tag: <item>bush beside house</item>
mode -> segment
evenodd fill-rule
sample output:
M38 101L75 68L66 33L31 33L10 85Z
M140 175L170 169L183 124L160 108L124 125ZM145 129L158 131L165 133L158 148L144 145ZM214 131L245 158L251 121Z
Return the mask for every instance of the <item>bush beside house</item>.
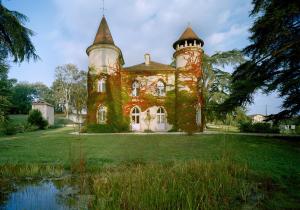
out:
M36 126L40 129L45 129L48 125L48 124L47 120L44 119L41 112L38 110L34 109L29 112L28 120L27 120L30 125L32 125Z

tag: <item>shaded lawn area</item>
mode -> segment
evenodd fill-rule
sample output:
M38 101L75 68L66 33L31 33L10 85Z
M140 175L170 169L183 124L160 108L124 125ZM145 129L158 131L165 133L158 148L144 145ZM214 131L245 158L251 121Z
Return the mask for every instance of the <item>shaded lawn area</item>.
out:
M15 136L5 137L0 137L0 165L55 165L62 165L69 168L74 158L78 157L82 154L87 164L88 168L100 168L103 166L123 166L127 164L146 163L168 163L170 162L178 164L190 160L197 160L205 162L213 162L216 160L221 165L224 157L229 159L238 165L246 166L252 171L250 180L256 182L266 198L264 208L270 209L295 209L300 208L300 142L297 140L292 140L261 137L223 134L209 135L196 135L192 136L180 135L116 135L112 134L106 135L86 135L78 136L68 134L73 131L71 128L62 128L19 134Z

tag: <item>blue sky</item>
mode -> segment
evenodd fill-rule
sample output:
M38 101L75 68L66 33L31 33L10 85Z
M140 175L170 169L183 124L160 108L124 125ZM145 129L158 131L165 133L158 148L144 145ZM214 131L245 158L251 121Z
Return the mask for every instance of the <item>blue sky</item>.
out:
M251 8L251 0L148 0L105 0L105 14L115 42L122 50L125 60L125 67L143 62L143 57L146 52L151 54L151 59L163 63L170 63L173 52L172 45L178 38L189 23L195 31L205 42L204 49L206 53L211 54L217 51L236 49L241 49L248 44L249 29L252 21L248 15ZM10 76L20 81L37 82L42 82L50 86L54 79L55 67L69 63L75 64L82 70L87 70L87 57L85 50L92 42L102 16L102 0L50 0L46 1L26 0L3 0L2 2L9 10L16 10L28 16L30 21L26 25L36 33L32 40L41 59L41 61L18 64L11 64ZM248 107L248 113L265 113L266 105L268 106L268 114L278 112L282 101L274 94L267 96L257 92L254 103Z

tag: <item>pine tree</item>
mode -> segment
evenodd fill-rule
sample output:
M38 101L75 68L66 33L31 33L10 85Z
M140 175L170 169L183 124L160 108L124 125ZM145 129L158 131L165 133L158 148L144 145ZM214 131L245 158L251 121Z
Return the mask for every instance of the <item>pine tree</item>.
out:
M282 111L273 117L278 119L290 117L299 113L300 109L300 1L290 0L253 0L253 9L250 16L255 18L254 23L250 30L251 34L250 38L251 44L244 49L243 51L250 60L241 65L234 71L233 76L232 92L231 95L220 108L224 111L231 110L238 106L253 102L253 94L260 89L267 93L272 92L276 90L283 99Z

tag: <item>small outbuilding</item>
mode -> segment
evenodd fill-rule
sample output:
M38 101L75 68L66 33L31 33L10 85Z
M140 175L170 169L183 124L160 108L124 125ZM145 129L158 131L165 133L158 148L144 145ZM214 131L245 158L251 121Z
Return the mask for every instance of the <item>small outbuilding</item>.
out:
M34 109L39 110L42 114L43 118L47 120L49 125L54 125L54 106L44 101L36 101L38 102L33 102L32 105L32 109Z
M267 118L263 115L261 114L255 114L253 115L249 115L249 116L251 119L253 123L258 123L265 122L263 121Z

